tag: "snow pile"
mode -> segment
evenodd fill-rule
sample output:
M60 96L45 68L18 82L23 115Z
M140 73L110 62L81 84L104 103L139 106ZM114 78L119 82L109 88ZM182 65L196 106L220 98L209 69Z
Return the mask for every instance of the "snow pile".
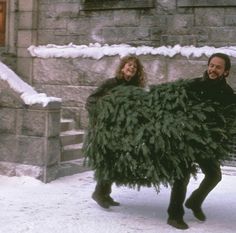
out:
M4 64L0 61L0 80L4 80L8 82L9 86L13 89L18 93L21 94L21 97L25 104L28 105L38 104L42 104L43 107L47 106L49 102L59 101L60 103L61 99L60 98L52 97L47 97L47 95L43 93L37 93L32 87L22 80L21 81L20 77Z
M121 57L125 56L129 54L140 55L159 55L172 57L179 54L188 58L191 56L194 57L200 57L204 55L208 57L212 54L217 52L221 52L233 57L236 57L236 46L223 47L217 48L209 46L198 47L190 46L183 46L177 45L173 46L163 46L155 48L148 46L143 46L133 47L127 44L109 45L108 44L102 45L97 43L86 45L75 45L71 42L70 44L61 46L52 44L41 46L37 46L31 45L28 49L32 57L49 58L58 58L62 57L67 58L74 58L78 57L87 58L100 59L104 56L113 56L118 55Z

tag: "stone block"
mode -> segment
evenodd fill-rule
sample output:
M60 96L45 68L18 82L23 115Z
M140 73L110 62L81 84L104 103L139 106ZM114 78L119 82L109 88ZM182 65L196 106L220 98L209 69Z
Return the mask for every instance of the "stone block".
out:
M17 117L18 121L17 126L18 124L18 130L17 130L20 135L34 136L43 137L54 137L59 135L60 131L60 108L61 106L59 102L50 102L45 108L41 105L33 105L25 109L21 109L16 113L18 113Z
M33 44L33 34L31 30L20 30L18 31L18 35L17 39L18 43L17 42L18 47L28 47Z
M19 12L19 13L18 29L22 29L25 30L23 29L29 30L38 28L37 27L37 16L36 12Z
M129 44L133 44L137 41L142 40L148 40L149 37L150 39L150 32L149 28L139 27L105 27L102 31L102 37L106 39L109 43L122 43L125 41Z
M15 161L17 160L17 156L18 146L17 136L15 135L5 134L1 134L0 137L0 161L11 161L9 162Z
M62 106L73 107L85 106L84 105L84 104L89 93L89 92L87 91L92 89L86 86L73 86L63 85L58 86L54 85L41 85L36 87L38 90L41 89L45 91L43 92L48 94L46 95L55 96L56 96L62 99ZM75 97L76 95L76 99Z
M0 111L0 134L15 134L16 132L16 109L8 108L4 108L2 107Z
M209 38L211 41L212 45L214 45L220 42L224 44L224 46L225 46L230 43L230 42L235 43L236 33L236 28L225 28L222 32L222 28L218 28L220 27L216 28L210 28L209 31ZM225 40L225 36L221 36L223 35L227 35L227 41ZM221 46L217 46L215 47L219 47Z
M234 15L226 15L225 18L225 25L227 26L231 26L235 27L236 25L236 16Z
M47 112L45 111L34 110L28 109L21 109L19 110L18 111L17 117L18 121L18 131L20 135L31 136L36 136L40 137L45 136L46 132Z
M19 4L18 8L19 6L19 11L33 11L34 9L34 5L35 5L37 0L21 0L20 2L19 0Z
M40 14L39 17L40 17L39 22L38 29L48 30L55 30L55 27L58 30L65 29L66 31L67 25L69 22L70 24L70 20L68 23L68 19L62 18L49 17L45 17L45 15L44 14ZM78 24L78 21L77 22Z
M159 13L159 11L164 12L162 11L166 12L167 11L171 13L172 12L176 10L176 1L170 0L158 0L158 5L157 9Z
M203 72L207 69L207 59L202 61L186 59L170 59L168 63L168 69L167 71L168 81L172 81L180 79L189 79L198 77L202 76Z
M197 8L199 9L195 9L195 24L196 26L207 27L212 27L214 26L219 27L223 27L224 25L224 8Z
M88 122L89 118L88 117L88 113L86 109L85 108L81 108L80 111L80 122L79 120L80 128L83 129L87 129L88 125Z
M40 109L45 111L48 110L52 110L55 114L56 112L60 115L61 102L59 101L52 101L50 102L45 106L40 105L42 104L35 104L31 106L31 109L37 109L41 108Z
M169 16L165 15L141 15L140 17L140 21L139 26L142 27L150 27L151 31L153 28L154 27L163 28L163 31L166 27L167 23L167 17Z
M172 35L175 34L181 35L182 34L188 34L191 30L193 27L194 23L194 19L193 15L189 15L179 14L180 15L175 15L173 16L169 15L167 19L167 33L172 34Z
M44 168L44 172L41 180L42 182L47 183L51 182L51 181L56 179L57 177L58 179L59 166L58 164L54 164L50 166L46 166L48 167Z
M13 0L9 0L8 3L9 8L10 12L14 12L19 9L17 9L18 7L15 1Z
M24 136L18 136L18 142L17 159L13 161L9 161L11 162L15 162L25 164L40 166L44 166L46 163L45 159L46 157L46 138L42 137Z
M44 165L48 166L57 163L59 160L60 162L61 149L58 136L54 138L50 137L52 138L48 138L46 144L45 158L45 162Z
M122 27L129 26L139 26L140 22L139 17L140 19L138 11L134 10L128 10L130 11L124 10L120 10L118 11L114 11L113 16L114 18L112 22L111 19L107 19L109 20L109 24L112 24L114 26L118 26L122 25Z
M32 85L32 71L33 67L32 67L33 62L31 58L27 57L22 57L19 59L17 59L17 74L26 82L31 85Z
M167 81L166 71L167 67L167 64L165 58L164 60L162 56L149 56L151 55L147 56L140 57L140 59L142 62L144 66L145 72L147 76L148 83L146 84L151 85L152 85L160 83Z
M24 65L25 61L21 62L21 59L29 58L28 59L29 61L30 59L32 64L32 60L32 59L30 54L28 50L26 48L18 47L17 50L18 57L22 58L17 60L17 61L20 65L18 66L21 67L21 65ZM25 67L22 67L23 70L25 70ZM26 70L29 71L29 69ZM29 64L28 62L27 64Z
M107 56L98 61L96 63L94 59L88 59L90 58L85 59L79 58L81 59L74 59L73 64L74 68L78 73L77 80L73 80L73 84L75 85L86 86L96 86L106 79L111 78L115 76L115 72L118 65L119 61L120 60L118 56L112 57L107 57Z
M86 18L82 18L78 23L77 17L76 19L70 20L67 24L66 30L67 30L70 35L74 35L72 34L79 35L87 35L91 33L91 23L93 23L90 19ZM100 22L102 23L98 26L102 28L104 24L104 22ZM97 23L97 21L95 21L93 25L96 25ZM96 28L98 27L94 27ZM93 29L95 30L97 29Z
M231 15L235 15L236 13L236 8L234 7L226 7L225 10L225 15L226 17Z
M43 44L43 45L51 43L53 41L57 44L61 44L55 39L54 30L50 29L39 29L37 30L38 34L38 44Z
M68 17L72 17L70 18L77 17L80 10L80 4L76 3L63 2L61 3L57 3L55 9L56 9L54 17L55 16L57 18Z
M47 137L58 137L60 133L60 115L61 117L60 111L49 111L47 114Z
M95 62L94 63L94 59L80 59L82 58L74 59L35 59L34 66L34 83L37 84L43 83L41 84L60 85L73 85L77 86L96 85L102 81L107 78L113 77L115 73L116 66L118 65L119 59L118 57L114 58L105 57L105 58L99 61L99 63ZM50 73L50 76L47 75ZM63 67L63 69L60 68Z
M78 75L75 68L72 63L71 59L65 59L61 58L63 59L37 59L35 60L33 70L34 68L34 76L33 74L35 84L40 83L52 85L71 85L73 80L77 79Z
M15 91L9 86L8 82L4 80L0 80L0 103L1 107L20 107L23 105L24 105L24 103L20 96L20 94Z
M78 16L80 9L80 4L77 3L79 2L67 1L55 1L53 4L53 1L51 1L47 3L41 3L40 7L40 11L43 15L44 17L49 18L64 18L69 17L74 18Z

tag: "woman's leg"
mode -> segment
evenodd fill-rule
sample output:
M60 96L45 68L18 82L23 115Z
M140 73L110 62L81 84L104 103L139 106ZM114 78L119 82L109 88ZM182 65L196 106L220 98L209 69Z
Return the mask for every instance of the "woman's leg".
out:
M92 197L101 207L105 208L109 208L111 206L118 206L121 204L113 200L110 196L112 189L111 190L112 184L112 183L108 181L98 181L96 185L94 193L93 192Z

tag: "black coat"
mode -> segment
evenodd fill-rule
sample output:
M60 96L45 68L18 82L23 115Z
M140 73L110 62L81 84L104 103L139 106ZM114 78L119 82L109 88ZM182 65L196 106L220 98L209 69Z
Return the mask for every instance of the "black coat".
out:
M233 90L227 83L225 78L223 77L219 79L215 80L210 79L207 73L208 72L204 72L203 76L198 78L192 79L190 82L190 89L194 91L198 94L201 99L206 100L213 100L218 102L226 106L232 104L236 103L236 95L235 95Z
M116 77L105 80L93 93L92 91L92 93L87 99L85 107L88 112L91 113L94 111L94 107L98 100L100 98L108 94L110 90L120 85L127 85L138 86L138 84L136 80L134 79L129 80L131 81L127 81L123 79L119 79Z

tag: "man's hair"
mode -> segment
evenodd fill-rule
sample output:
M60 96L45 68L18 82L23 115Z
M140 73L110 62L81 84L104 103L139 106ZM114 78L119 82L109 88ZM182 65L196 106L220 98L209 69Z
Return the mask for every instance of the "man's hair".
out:
M211 58L218 57L224 60L225 62L225 71L229 71L231 67L231 62L229 56L223 53L215 53L211 55L208 60L208 65L209 65L211 60L213 59Z

